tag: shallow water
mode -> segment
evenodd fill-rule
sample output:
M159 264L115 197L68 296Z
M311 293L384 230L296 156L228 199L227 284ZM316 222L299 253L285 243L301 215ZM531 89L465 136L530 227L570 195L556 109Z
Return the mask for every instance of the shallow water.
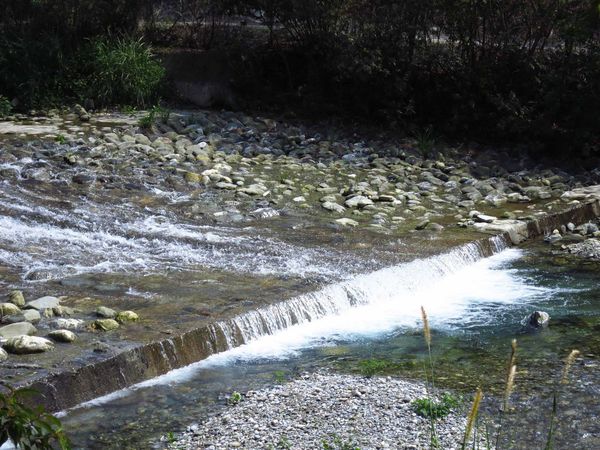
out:
M572 348L579 348L584 356L572 369L572 384L561 389L559 414L565 414L571 420L562 422L557 432L557 448L597 448L599 428L595 419L600 411L598 361L600 341L597 336L600 322L600 289L597 285L598 266L551 255L547 248L535 246L523 249L509 249L408 290L392 289L381 301L355 307L336 315L288 328L271 336L264 336L240 347L70 411L63 419L75 443L82 448L138 448L152 445L160 447L159 436L181 430L188 425L220 410L230 392L260 388L307 370L328 367L334 370L359 372L360 362L366 359L383 359L393 364L388 373L421 379L426 353L420 330L420 304L427 308L433 332L433 349L438 385L468 394L480 385L489 396L484 406L489 417L497 413L497 401L493 399L502 389L505 367L512 337L519 340L518 371L514 400L518 411L507 419L518 438L516 444L509 444L510 436L503 437L506 448L535 448L543 445L555 381L560 375L561 361ZM550 328L534 334L524 334L520 322L525 315L536 309L547 311L552 316Z

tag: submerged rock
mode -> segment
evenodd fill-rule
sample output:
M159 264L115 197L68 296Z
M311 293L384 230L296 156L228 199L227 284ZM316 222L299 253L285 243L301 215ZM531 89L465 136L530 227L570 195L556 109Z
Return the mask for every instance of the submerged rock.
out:
M524 326L531 329L539 329L547 327L549 323L550 318L549 314L543 311L535 311L523 319L522 324Z
M116 329L119 328L119 324L116 320L108 318L106 319L99 319L93 322L93 328L103 331L111 331Z
M51 327L59 329L79 329L83 327L85 321L78 319L70 319L60 318L55 320L51 323Z
M54 349L52 342L45 338L33 336L19 336L15 337L9 338L4 347L8 352L16 354L24 354L39 353Z
M72 332L68 330L64 329L55 330L48 333L48 337L56 341L66 343L70 343L76 340L77 336Z
M110 308L102 306L100 306L95 311L97 316L104 318L115 318L117 314L116 311Z
M140 319L139 318L138 314L133 311L123 311L118 313L116 317L116 321L120 323L122 323L134 321L138 321Z
M6 338L10 338L25 335L31 335L36 334L37 330L31 323L27 322L20 322L0 327L0 337Z

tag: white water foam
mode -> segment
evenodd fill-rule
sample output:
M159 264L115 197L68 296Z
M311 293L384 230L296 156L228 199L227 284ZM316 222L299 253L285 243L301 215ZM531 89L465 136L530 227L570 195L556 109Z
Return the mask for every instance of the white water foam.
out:
M126 396L133 391L154 386L181 383L193 378L198 371L208 368L261 359L284 359L294 357L303 349L335 345L340 342L349 342L381 337L396 332L421 330L421 305L427 310L432 329L446 331L484 325L492 319L488 308L499 308L532 302L552 294L551 289L536 287L505 265L522 257L523 251L516 249L506 249L493 256L476 261L463 259L462 265L458 265L459 253L452 253L382 270L356 278L355 282L363 286L369 301L317 319L296 324L267 335L263 334L238 347L211 356L201 361L83 404L78 407L92 407ZM330 294L335 296L336 288L331 288ZM437 262L437 273L434 266Z

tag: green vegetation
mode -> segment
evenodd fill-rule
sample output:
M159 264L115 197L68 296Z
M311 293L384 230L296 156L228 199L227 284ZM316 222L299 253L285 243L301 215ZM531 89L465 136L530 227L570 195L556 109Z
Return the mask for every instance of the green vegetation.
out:
M9 439L13 441L18 448L48 450L58 447L63 450L70 449L70 443L63 430L60 421L52 415L47 413L41 408L30 408L23 403L23 399L28 396L37 395L36 391L29 389L15 389L2 382L0 392L0 447Z
M366 360L359 361L359 367L361 374L367 377L371 377L375 375L380 375L384 374L389 373L395 369L397 365L391 361L387 360L379 359L370 359Z
M130 38L98 38L90 43L89 47L79 56L80 61L87 62L86 73L79 82L78 97L93 99L97 105L104 106L116 104L138 105L143 107L157 100L159 89L165 73L164 68L154 57L151 48L140 39Z
M5 97L1 95L0 96L0 119L4 118L10 114L12 110L12 106L10 101Z
M240 392L234 391L230 396L228 400L228 403L231 405L235 405L239 404L242 400L242 396Z
M417 399L412 402L412 405L415 412L422 417L433 419L443 418L449 414L461 404L460 398L448 393L444 393L439 401L429 397Z
M342 440L339 436L333 435L330 439L326 439L322 440L322 446L323 450L360 450L360 448L354 444L351 440L345 441L347 440Z
M163 123L165 123L168 121L170 114L169 110L157 105L150 109L143 117L138 120L138 125L143 128L148 129L159 120Z
M281 384L285 382L286 380L286 374L284 371L280 370L277 370L273 372L273 379L275 382L276 383Z

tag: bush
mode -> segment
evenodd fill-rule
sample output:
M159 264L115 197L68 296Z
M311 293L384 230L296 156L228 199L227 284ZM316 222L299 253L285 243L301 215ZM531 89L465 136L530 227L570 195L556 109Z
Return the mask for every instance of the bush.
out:
M1 95L0 96L0 118L3 118L9 115L12 109L12 106L10 101L5 97Z
M26 396L38 394L35 390L25 389L15 389L3 384L6 391L0 391L0 447L10 438L18 448L48 450L55 448L54 442L63 450L70 449L70 443L63 430L60 421L50 414L44 412L42 408L33 409L26 406L22 401Z
M161 64L154 56L151 48L140 39L128 38L121 38L113 39L101 38L91 42L88 48L81 53L78 58L85 68L77 90L80 97L93 99L98 105L105 106L114 104L144 106L154 103L158 99L160 86L166 72Z

